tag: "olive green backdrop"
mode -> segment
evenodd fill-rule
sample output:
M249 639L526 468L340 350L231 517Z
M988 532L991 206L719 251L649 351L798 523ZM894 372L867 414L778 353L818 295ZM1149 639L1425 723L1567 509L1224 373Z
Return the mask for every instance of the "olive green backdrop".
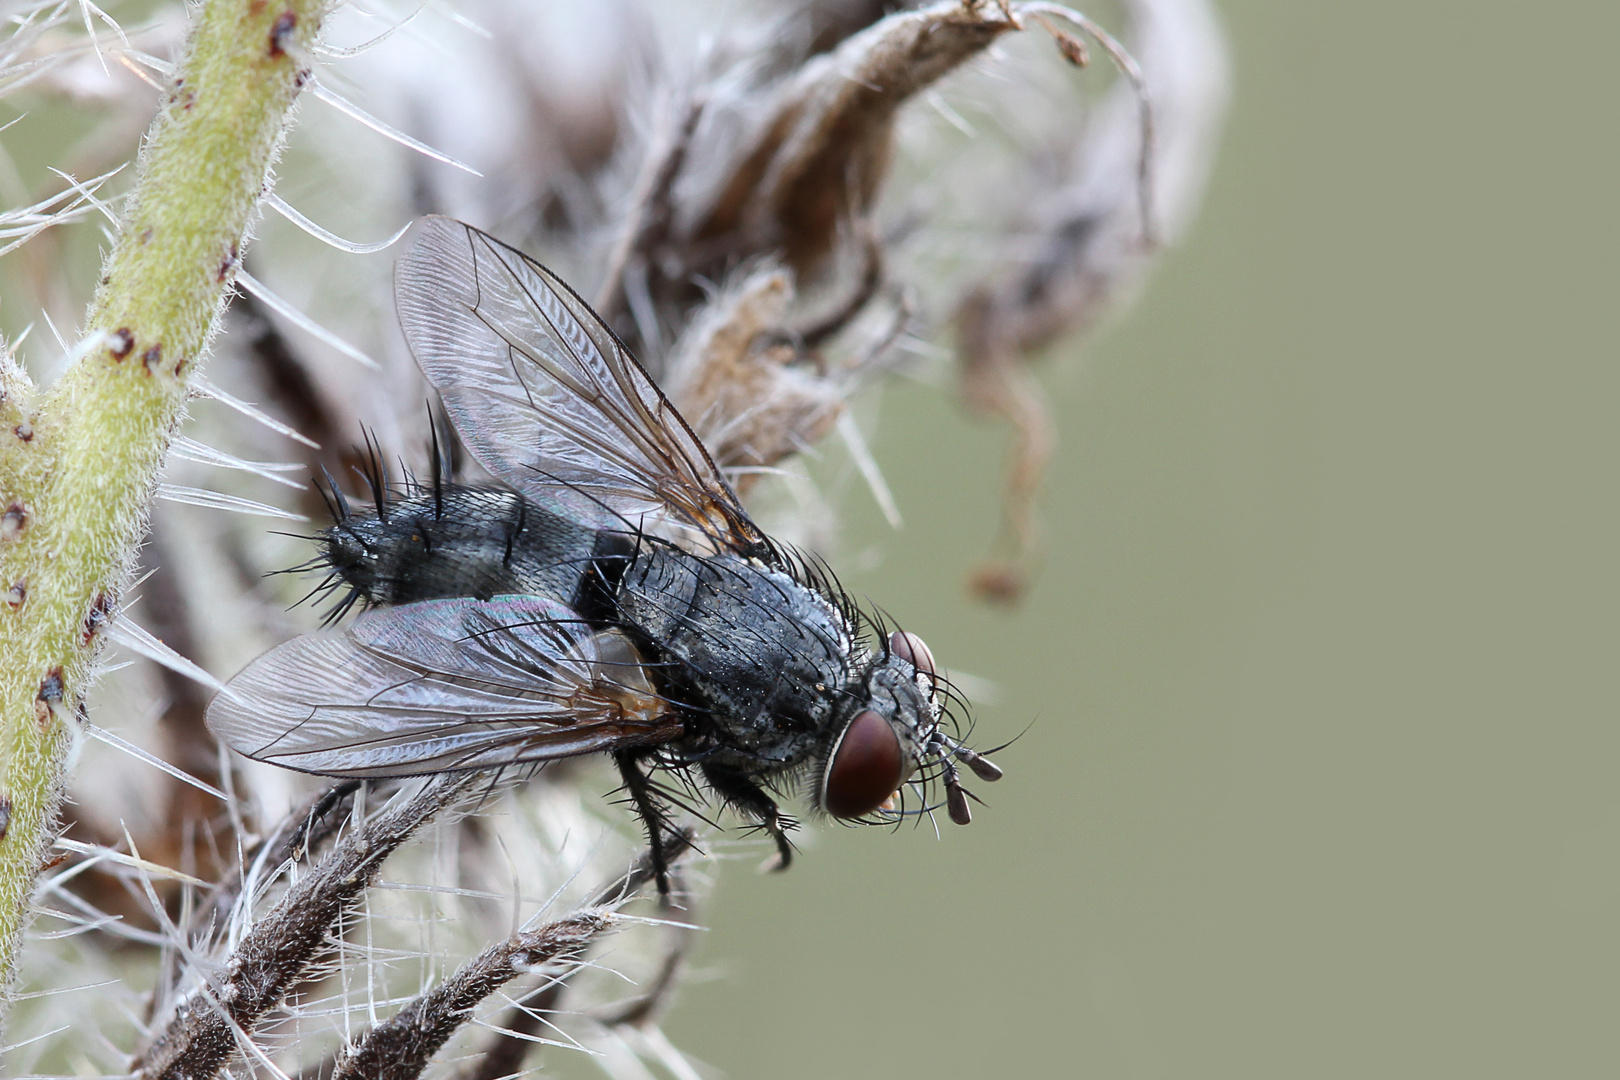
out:
M1603 4L1224 2L1237 70L1233 115L1202 220L1132 313L1046 380L1065 438L1046 502L1053 551L1039 588L1016 614L980 609L963 600L962 574L988 541L1002 438L922 387L891 393L877 450L908 520L892 535L856 493L843 558L880 543L887 561L848 580L926 636L939 657L1000 684L1000 702L980 709L981 744L1033 728L1000 759L1009 772L970 829L828 830L789 875L759 878L741 861L725 874L698 964L726 978L688 986L668 1026L675 1042L735 1078L1613 1076L1620 1072L1620 732L1615 706L1617 575L1616 333L1616 5Z

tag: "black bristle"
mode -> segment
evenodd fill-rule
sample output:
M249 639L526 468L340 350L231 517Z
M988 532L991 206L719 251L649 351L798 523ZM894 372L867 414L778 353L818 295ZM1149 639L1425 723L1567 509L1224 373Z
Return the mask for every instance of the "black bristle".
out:
M380 441L376 440L373 432L362 425L362 431L364 442L364 455L362 463L356 470L369 488L378 518L384 522L388 521L387 478L386 467L382 457Z
M352 510L346 497L324 465L321 465L321 472L325 482L324 488L318 481L315 485L335 523L341 523L352 517Z
M439 418L429 403L428 408L430 435L430 454L432 491L434 498L435 518L442 521L444 514L444 488L447 477L452 471L445 444L441 442L439 430Z

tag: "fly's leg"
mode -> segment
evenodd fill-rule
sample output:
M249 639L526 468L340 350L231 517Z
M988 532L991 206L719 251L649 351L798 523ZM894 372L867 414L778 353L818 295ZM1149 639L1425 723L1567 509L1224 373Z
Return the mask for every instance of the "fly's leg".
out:
M312 806L290 839L289 850L295 860L301 860L307 853L306 847L317 824L328 814L336 810L339 805L359 790L362 780L347 780L336 785L324 793Z
M649 847L649 861L655 876L660 902L668 904L670 896L668 857L664 841L664 811L656 800L651 783L639 763L638 756L631 752L620 752L613 755L624 784L624 788L647 831Z
M762 865L761 870L774 872L787 869L793 860L794 849L785 834L796 825L791 819L783 816L775 802L766 791L748 776L722 767L703 766L704 777L716 794L739 811L758 819L762 828L771 836L777 847L777 854Z

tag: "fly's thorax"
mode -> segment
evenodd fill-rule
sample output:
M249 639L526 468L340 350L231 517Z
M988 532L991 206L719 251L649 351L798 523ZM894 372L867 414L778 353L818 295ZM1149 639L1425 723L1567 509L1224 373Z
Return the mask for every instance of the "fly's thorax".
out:
M378 510L352 511L322 534L323 560L369 604L402 604L428 599L455 597L487 598L504 593L522 592L567 602L576 588L597 533L593 530L542 509L509 491L447 485L436 491L421 491L390 499Z
M835 721L839 696L851 680L853 629L827 599L777 568L736 555L702 556L660 544L644 549L623 579L619 604L621 617L672 662L666 670L686 684L673 689L689 701L698 727L727 749L728 765L755 773L777 771L809 760Z

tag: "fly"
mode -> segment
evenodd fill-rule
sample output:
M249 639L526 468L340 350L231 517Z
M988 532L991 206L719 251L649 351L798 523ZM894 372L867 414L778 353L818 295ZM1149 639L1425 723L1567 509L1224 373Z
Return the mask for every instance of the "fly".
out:
M776 842L778 868L792 861L791 828L772 794L799 779L816 811L847 820L875 820L909 782L942 781L951 820L965 825L971 817L956 761L988 782L1002 772L946 731L951 694L923 640L863 613L820 564L776 544L754 524L690 427L597 315L560 279L513 248L451 218L429 217L395 272L396 303L407 342L466 449L506 488L490 489L447 483L436 460L433 483L387 499L381 474L373 475L374 511L354 510L339 500L338 522L324 534L322 561L367 610L345 628L296 637L251 662L209 706L207 724L224 742L250 758L315 774L355 779L503 768L596 752L609 753L648 835L661 893L668 890L662 823L675 794L654 775L672 769L760 825Z

